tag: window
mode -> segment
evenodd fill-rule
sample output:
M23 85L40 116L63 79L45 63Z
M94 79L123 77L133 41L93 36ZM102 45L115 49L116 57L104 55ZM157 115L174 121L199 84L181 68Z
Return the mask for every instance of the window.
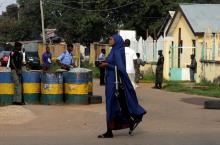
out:
M193 46L192 50L192 54L196 54L196 48L193 47L196 47L196 40L192 40L192 48Z

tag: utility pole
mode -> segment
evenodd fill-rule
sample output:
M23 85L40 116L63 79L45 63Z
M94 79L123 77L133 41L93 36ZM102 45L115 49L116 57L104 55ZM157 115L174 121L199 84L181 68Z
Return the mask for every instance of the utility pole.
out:
M81 9L83 9L83 5L84 1L82 0L81 3Z
M45 32L44 23L44 17L43 6L43 2L44 1L40 0L40 4L41 16L42 30L43 43L46 44Z

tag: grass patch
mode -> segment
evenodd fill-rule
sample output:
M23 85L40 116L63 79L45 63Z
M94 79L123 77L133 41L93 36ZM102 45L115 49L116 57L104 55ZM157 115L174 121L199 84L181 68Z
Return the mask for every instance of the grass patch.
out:
M143 76L143 79L140 79L139 82L142 83L151 83L155 81L155 75L152 70L148 70L150 71L145 72Z
M183 92L189 94L195 94L200 95L213 97L220 98L220 89L219 85L212 84L210 83L204 82L197 84L195 84L187 82L170 81L167 81L165 84L164 89L172 92Z

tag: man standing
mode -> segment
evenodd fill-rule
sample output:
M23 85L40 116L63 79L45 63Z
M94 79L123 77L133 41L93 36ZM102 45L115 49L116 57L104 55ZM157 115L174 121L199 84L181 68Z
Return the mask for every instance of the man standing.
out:
M156 77L155 84L154 88L161 89L162 88L163 76L163 71L164 57L162 53L162 50L159 50L158 53L159 57L157 62L156 73Z
M52 55L50 51L50 49L48 45L46 45L46 52L44 52L42 56L43 66L43 70L46 71L49 69L50 69L50 65L52 62L51 61Z
M143 76L140 71L140 66L142 65L143 66L147 63L141 59L140 58L140 53L136 53L137 59L135 62L135 82L138 83L139 83L139 79L142 77L143 79Z
M193 82L195 81L194 76L196 72L197 67L197 63L195 57L195 56L193 53L191 56L191 64L186 66L189 68L190 68L190 81Z
M73 45L71 44L67 44L67 50L62 53L57 59L58 66L59 65L60 65L62 69L68 70L68 72L71 68L75 67L75 63L74 63L72 51L73 51Z
M85 56L85 61L89 61L90 52L90 48L87 46L85 49L85 54L84 52Z
M99 67L100 71L100 85L105 85L105 68L103 68ZM102 47L101 52L98 58L98 61L102 62L105 61L105 56L106 52L104 48L103 49Z
M136 54L134 50L130 48L130 40L128 39L126 39L124 43L125 47L125 51L126 63L126 70L128 74L130 80L135 90L136 87L135 80L135 74L134 61L137 59Z
M22 95L22 88L21 84L22 80L21 78L22 62L23 58L22 54L23 55L21 51L22 45L20 42L15 42L14 49L10 54L10 67L12 72L12 76L15 87L14 97L13 98L13 102L14 104L23 105L24 103L24 101Z

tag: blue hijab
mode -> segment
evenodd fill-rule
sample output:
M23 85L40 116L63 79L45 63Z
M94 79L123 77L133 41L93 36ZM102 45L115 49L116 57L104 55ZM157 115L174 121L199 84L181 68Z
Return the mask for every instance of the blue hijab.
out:
M142 116L146 113L144 109L138 104L136 93L133 87L126 71L126 64L125 55L124 42L121 36L117 34L112 36L115 42L109 55L107 59L108 65L107 69L106 70L106 105L107 117L107 121L111 121L115 117L119 116L120 112L119 111L120 109L117 104L117 100L115 94L116 90L115 83L115 66L117 66L122 83L123 84L126 103L128 107L129 112L131 116L138 116L142 115Z

